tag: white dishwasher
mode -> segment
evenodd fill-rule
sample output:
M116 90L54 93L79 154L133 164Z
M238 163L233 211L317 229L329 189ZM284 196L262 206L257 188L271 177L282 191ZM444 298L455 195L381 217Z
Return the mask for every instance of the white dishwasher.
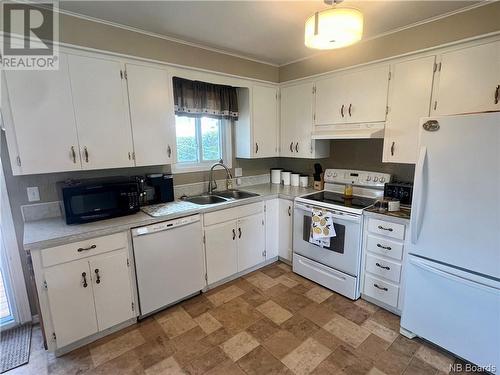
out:
M200 219L200 214L181 218L132 229L132 233L135 263L140 310L140 316L143 317L194 294L200 292L204 286L204 261L202 241L202 231Z

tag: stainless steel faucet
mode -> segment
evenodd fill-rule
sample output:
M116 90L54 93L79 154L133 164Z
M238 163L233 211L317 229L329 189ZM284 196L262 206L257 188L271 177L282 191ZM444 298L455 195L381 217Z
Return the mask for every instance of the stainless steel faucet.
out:
M224 168L226 172L226 188L229 189L232 187L232 176L231 172L228 167L224 164L222 158L220 161L216 163L211 166L210 171L209 178L208 193L212 195L213 191L217 189L217 185L216 181L213 177L213 171L215 167L220 166Z

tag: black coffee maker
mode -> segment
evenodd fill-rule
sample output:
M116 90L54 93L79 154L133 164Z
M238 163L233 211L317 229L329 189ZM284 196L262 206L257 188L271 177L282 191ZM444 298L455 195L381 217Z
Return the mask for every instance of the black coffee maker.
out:
M151 200L148 200L147 204L153 204L170 202L174 200L173 178L174 177L170 174L155 173L157 174L150 174L146 175L146 184L150 186L153 190L154 194Z

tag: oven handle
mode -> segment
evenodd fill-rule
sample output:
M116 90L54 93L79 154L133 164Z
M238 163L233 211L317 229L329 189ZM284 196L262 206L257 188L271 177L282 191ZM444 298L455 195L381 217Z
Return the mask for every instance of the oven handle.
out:
M329 212L333 214L333 218L336 219L342 220L359 223L361 222L361 215L357 215L349 213L346 213L338 214L337 211L325 209L326 208L317 207L317 208L327 212ZM313 207L311 206L298 203L295 203L295 208L303 211L310 212L312 213Z

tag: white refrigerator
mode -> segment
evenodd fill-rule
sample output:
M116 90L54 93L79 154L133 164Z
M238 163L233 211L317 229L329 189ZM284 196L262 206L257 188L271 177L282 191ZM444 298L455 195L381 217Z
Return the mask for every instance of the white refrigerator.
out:
M403 328L492 373L500 372L500 112L426 118L421 120L419 138L420 151L416 167L410 230L409 254L406 266L406 288L405 301L401 322Z

